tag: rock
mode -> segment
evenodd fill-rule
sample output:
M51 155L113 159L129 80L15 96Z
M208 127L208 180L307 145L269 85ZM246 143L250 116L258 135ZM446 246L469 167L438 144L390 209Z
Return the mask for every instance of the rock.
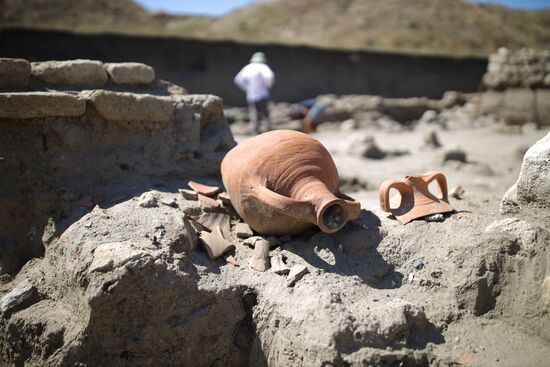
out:
M125 85L146 85L152 83L155 78L155 71L151 66L141 63L129 62L124 63L109 63L105 64L105 68L107 71L111 80L116 84Z
M217 194L220 190L220 187L216 186L210 186L198 183L199 182L189 181L188 184L194 191L200 194L207 196L213 196Z
M457 185L450 190L448 194L449 196L459 200L462 199L465 192L464 188L460 185Z
M203 231L199 234L200 241L207 253L210 260L214 260L217 259L227 252L235 250L235 246L230 242L220 237L210 233Z
M541 298L546 304L550 304L550 276L546 276L542 284Z
M422 218L423 219L427 222L443 222L445 219L444 215L440 213L436 214L435 214L427 216Z
M111 121L126 122L153 122L166 123L173 119L175 114L175 107L174 103L170 97L162 97L145 94L141 94L105 91L106 90L97 90L93 91L87 91L81 92L81 96L92 101L93 105L103 118Z
M120 267L131 261L137 260L146 256L150 256L145 249L141 248L130 242L115 242L111 243L100 244L95 250L93 254L93 259L88 269L89 272L108 272L118 267Z
M284 262L282 255L275 255L277 256L272 256L270 260L272 273L273 272L280 275L285 275L289 273L290 269Z
M198 195L195 191L187 189L180 189L178 190L186 200L191 200L195 201L198 200Z
M432 128L429 128L423 135L423 148L433 149L441 147L441 142L440 144L439 139L436 130Z
M423 268L424 267L424 263L423 261L419 259L415 259L412 263L412 267L417 270L419 270Z
M255 242L253 254L249 262L249 266L253 269L257 271L264 272L268 270L271 266L269 257L270 243L266 240L261 240Z
M28 86L31 74L31 65L27 60L21 59L4 58L0 58L0 89L17 88L24 88Z
M533 145L526 153L524 157L517 185L517 198L520 206L530 206L544 208L550 208L550 133L549 133Z
M157 207L158 205L158 196L151 192L145 192L139 197L138 201L138 205L141 207L146 208Z
M296 264L291 268L287 277L287 287L291 287L306 274L309 272L308 268L305 266L300 264Z
M29 303L33 301L33 298L37 298L37 291L33 284L28 281L29 280L25 280L20 283L10 292L3 297L0 301L0 310L4 315L21 309L22 307L29 306Z
M35 62L31 64L32 68L32 75L41 81L49 85L99 87L104 86L108 80L108 76L102 62L93 60L89 60L77 59L79 60L59 61L55 61Z
M386 155L386 153L378 147L373 136L371 135L361 135L353 140L348 150L349 153L360 156L365 158L376 159L383 159Z
M253 236L253 232L249 225L248 224L240 222L236 224L235 229L235 234L240 238L247 238Z
M251 236L243 241L243 244L251 248L254 248L257 241L260 241L265 240L263 237L259 236Z
M467 156L466 152L462 149L457 147L453 148L448 148L444 150L441 155L441 163L444 163L450 161L456 161L464 163L468 162L467 161Z
M82 116L86 111L86 102L77 96L66 93L56 92L21 92L17 93L0 93L0 118L24 119L54 116Z
M517 195L517 181L507 190L502 199L500 203L500 214L513 214L519 212L519 205Z

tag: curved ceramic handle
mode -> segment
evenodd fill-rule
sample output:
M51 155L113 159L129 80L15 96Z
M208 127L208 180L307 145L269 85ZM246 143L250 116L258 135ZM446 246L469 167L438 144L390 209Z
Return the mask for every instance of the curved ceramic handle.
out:
M256 199L277 211L281 213L295 218L301 220L313 223L315 223L315 210L312 204L308 201L300 201L279 194L260 184L253 188L254 195Z
M387 212L391 212L389 195L391 187L399 191L402 197L410 190L408 185L405 181L397 180L390 179L383 182L379 188L379 194L380 206L383 211Z
M434 172L429 172L423 175L422 177L428 187L430 183L435 180L438 182L439 189L439 193L441 197L442 200L448 202L448 190L446 178L441 172L433 171Z

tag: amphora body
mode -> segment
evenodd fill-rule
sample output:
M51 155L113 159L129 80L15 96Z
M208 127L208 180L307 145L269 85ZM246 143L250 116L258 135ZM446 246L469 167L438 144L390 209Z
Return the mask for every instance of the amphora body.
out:
M324 232L329 233L338 231L350 220L356 219L360 213L360 203L340 193L338 172L328 151L319 141L301 132L285 130L278 130L265 133L244 141L228 152L221 164L222 178L233 205L241 217L258 233L278 235L301 233L315 224Z

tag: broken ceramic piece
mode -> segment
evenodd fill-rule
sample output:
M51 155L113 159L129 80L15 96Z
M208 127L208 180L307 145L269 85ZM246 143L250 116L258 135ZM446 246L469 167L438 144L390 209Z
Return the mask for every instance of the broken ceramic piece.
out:
M452 212L453 210L448 200L447 182L445 176L439 172L429 172L423 175L416 175L406 176L404 180L387 180L380 186L379 191L380 206L383 211L389 212L395 216L401 223L405 224L415 219L434 214ZM429 191L429 184L433 181L438 182L439 198ZM397 194L390 201L389 196L392 188L397 190Z
M188 184L193 190L200 194L207 196L213 196L219 192L220 191L220 187L216 186L210 186L198 183L198 182L193 181L189 181Z
M330 154L320 142L305 133L287 130L277 130L258 135L239 144L224 156L221 167L223 181L231 200L233 207L252 229L261 234L283 235L302 233L316 224L323 232L330 233L338 231L349 221L358 218L361 210L360 203L340 193L338 172Z
M180 194L187 200L191 200L195 201L198 200L198 195L195 191L187 189L179 189Z
M225 254L227 255L224 255L224 258L227 263L232 265L236 267L240 266L238 262L233 256L229 255Z
M206 251L208 255L209 259L214 260L220 257L225 253L229 251L235 250L235 246L230 242L220 237L205 231L201 231L199 236L200 240Z
M289 274L290 268L284 263L282 255L275 255L277 256L272 256L270 261L271 263L271 270L275 273L281 275Z
M218 197L223 203L232 205L231 200L229 194L226 192L220 192L217 197Z
M207 196L200 194L198 194L198 201L202 209L206 211L214 211L220 208L220 204L215 200Z
M249 225L245 223L237 223L235 227L235 232L238 238L248 238L252 236L253 236L253 232Z
M462 199L463 195L464 195L465 191L461 185L457 185L459 186L456 186L452 189L449 192L449 196L450 196L457 199Z
M211 233L222 238L224 238L224 236L219 226L216 226L212 231Z
M287 277L287 287L291 287L306 274L309 272L308 268L305 266L300 264L296 264L291 268Z
M184 218L183 220L185 231L185 237L190 249L192 250L196 248L197 247L198 239L197 232L188 219Z
M229 238L231 230L230 229L230 217L226 214L220 213L216 213L206 212L198 216L191 216L190 218L195 222L201 225L205 229L212 232L218 227L219 227L224 238Z
M254 251L252 256L249 262L250 267L255 270L263 272L269 269L271 265L270 264L270 260L269 255L270 245L269 241L263 239L255 242L254 247Z

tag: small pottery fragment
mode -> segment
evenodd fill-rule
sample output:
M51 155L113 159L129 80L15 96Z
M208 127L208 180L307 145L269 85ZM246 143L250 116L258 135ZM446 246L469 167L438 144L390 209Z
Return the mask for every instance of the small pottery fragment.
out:
M305 266L300 264L296 264L291 268L287 277L287 287L291 287L306 274L309 272L308 268Z
M406 176L404 180L387 180L380 186L379 191L380 206L382 210L393 214L401 223L405 224L415 219L434 214L452 212L453 210L448 200L447 182L445 176L439 172L429 172L423 175L416 175ZM429 184L435 180L438 184L439 194L438 198L429 191ZM389 195L392 188L396 189L398 193L390 202Z
M198 195L195 191L187 189L179 189L178 191L180 192L183 197L187 200L191 200L195 201L198 200Z
M206 231L202 231L199 236L200 240L206 251L208 255L209 259L214 260L220 257L225 253L229 251L235 250L235 246L231 243L223 238L207 232Z
M289 273L290 269L284 262L282 256L283 255L277 255L272 257L271 258L271 270L275 273L280 275L284 275Z
M340 193L338 172L330 154L320 142L305 133L287 130L277 130L258 135L239 144L224 156L221 167L223 181L231 200L233 207L252 229L261 234L281 235L302 233L316 224L323 232L330 233L338 231L349 221L358 218L360 213L360 203Z
M196 248L197 246L198 241L198 237L195 229L192 225L189 220L184 218L183 220L185 231L185 237L190 249L192 250Z
M208 196L213 196L219 192L220 191L220 187L214 186L210 186L198 183L194 181L189 181L188 184L193 190L200 194L202 194Z
M220 199L223 203L232 205L229 195L229 194L226 193L228 192L222 192L218 194L218 199Z
M207 196L200 194L198 194L198 200L200 205L203 210L208 211L214 211L220 207L220 204L215 200Z
M253 234L252 230L248 224L244 223L237 223L235 227L235 232L238 238L248 238L252 236L253 236Z
M269 252L270 248L270 243L266 240L261 240L255 241L254 251L252 256L249 262L250 267L255 270L263 272L269 269L271 265L270 264Z

